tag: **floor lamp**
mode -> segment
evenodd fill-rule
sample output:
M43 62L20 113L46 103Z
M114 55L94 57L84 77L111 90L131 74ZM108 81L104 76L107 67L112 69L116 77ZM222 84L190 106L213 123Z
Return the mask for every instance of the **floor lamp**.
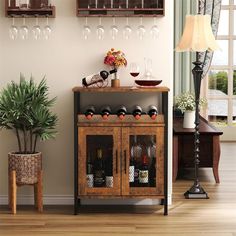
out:
M211 19L209 15L186 15L186 21L184 31L181 39L179 43L176 48L176 52L185 52L187 51L196 52L196 61L192 63L195 65L192 71L194 83L195 101L195 121L194 144L194 168L195 172L194 183L192 187L184 194L185 198L190 199L207 199L208 195L201 186L199 180L198 172L199 168L200 137L199 128L200 119L199 110L199 101L201 85L202 76L203 72L202 63L199 58L199 53L207 50L212 51L218 50L219 48L212 31L211 24Z

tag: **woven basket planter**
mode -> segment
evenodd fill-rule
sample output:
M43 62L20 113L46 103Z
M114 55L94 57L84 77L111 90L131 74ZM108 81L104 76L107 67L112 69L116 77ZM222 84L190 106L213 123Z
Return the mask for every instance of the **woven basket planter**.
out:
M21 185L32 184L36 184L38 181L38 175L40 170L42 170L42 153L30 154L17 154L12 152L8 154L8 167L9 173L12 171L16 171L16 184Z

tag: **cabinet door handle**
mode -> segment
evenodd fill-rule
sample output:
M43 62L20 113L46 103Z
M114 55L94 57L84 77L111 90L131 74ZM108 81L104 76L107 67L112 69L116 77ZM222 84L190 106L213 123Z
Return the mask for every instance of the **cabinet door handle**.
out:
M118 150L116 150L116 174L118 174Z
M127 173L126 168L127 170L127 159L126 150L124 150L124 154L125 168L125 175Z

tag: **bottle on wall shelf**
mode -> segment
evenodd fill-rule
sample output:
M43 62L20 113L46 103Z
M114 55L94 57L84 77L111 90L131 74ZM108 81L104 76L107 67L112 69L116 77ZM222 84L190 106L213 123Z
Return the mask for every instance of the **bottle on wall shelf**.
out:
M142 108L140 106L136 105L133 110L133 115L136 120L139 120L141 118L142 112Z
M101 111L101 115L104 120L107 120L109 116L111 113L111 109L108 105L103 107L102 107Z
M102 149L97 149L97 156L94 163L94 187L103 187L105 183L105 169L104 162L103 158Z
M104 70L100 71L99 73L90 75L82 79L82 85L86 87L90 86L97 83L105 81L109 76L109 75L118 72L116 71L118 70L114 69L110 71L109 72Z
M149 106L148 110L148 114L152 120L155 120L158 114L158 110L156 106L152 105L150 106Z
M87 107L85 113L84 112L86 119L90 120L91 118L92 120L92 118L95 113L95 107L91 105Z
M146 187L148 187L149 183L149 172L148 165L147 156L145 155L142 156L142 161L139 172L139 186Z
M117 111L117 115L120 120L123 120L124 119L126 114L127 114L127 110L125 106L124 105L120 105L122 106L118 107Z

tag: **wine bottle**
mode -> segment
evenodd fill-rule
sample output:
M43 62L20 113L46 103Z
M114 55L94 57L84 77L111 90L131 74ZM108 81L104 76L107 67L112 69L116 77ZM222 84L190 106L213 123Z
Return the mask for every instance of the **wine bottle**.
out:
M136 120L140 119L142 114L142 108L140 106L136 105L133 110L133 115Z
M118 72L116 71L118 70L114 69L110 71L109 72L104 70L100 71L99 73L90 75L82 79L82 85L86 87L87 87L94 84L101 82L107 79L109 75Z
M90 154L88 157L87 166L87 185L90 189L91 188L94 186L94 178L93 169L93 165Z
M97 156L94 163L94 186L97 187L103 187L105 182L105 171L103 159L102 153L102 149L98 149L97 152Z
M113 171L112 158L110 157L108 157L106 161L106 178L105 180L107 189L108 188L112 188L113 186Z
M134 156L131 156L130 160L129 169L129 181L130 187L134 187L135 185L135 180L134 182L135 176L135 168L136 164L135 161Z
M153 105L149 106L149 107L148 111L149 109L148 114L149 115L151 119L155 120L157 116L158 112L158 110L156 106Z
M117 111L117 115L121 121L122 120L123 120L126 114L127 114L127 110L125 106L124 105L120 105L122 106L118 107Z
M156 158L153 158L152 161L150 169L149 182L150 186L152 187L156 187Z
M109 116L111 113L111 108L109 106L106 106L102 107L101 111L101 115L104 120L107 120Z
M88 120L92 119L92 118L95 113L95 107L93 106L89 106L86 108L85 115Z
M139 174L139 182L140 186L145 187L147 187L149 184L149 173L147 160L147 156L145 155L143 155L142 159L142 163L140 167Z

